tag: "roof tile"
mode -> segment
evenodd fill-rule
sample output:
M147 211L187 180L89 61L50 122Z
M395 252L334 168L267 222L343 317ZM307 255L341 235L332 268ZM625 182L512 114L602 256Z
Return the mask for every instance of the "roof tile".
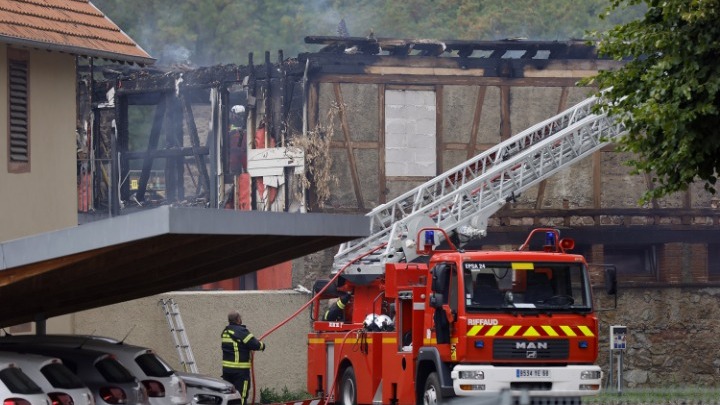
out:
M88 56L101 57L144 64L153 63L152 57L145 51L88 0L0 0L0 42L19 43L44 49L58 49L71 53Z

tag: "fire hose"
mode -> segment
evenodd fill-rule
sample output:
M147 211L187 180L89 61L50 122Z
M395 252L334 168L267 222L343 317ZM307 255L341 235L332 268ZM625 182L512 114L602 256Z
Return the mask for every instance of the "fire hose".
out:
M371 250L351 260L337 272L330 281L307 302L287 318L273 327L262 335L259 340L262 341L262 340L293 319L308 307L320 297L330 285L332 285L343 272L352 264L366 256L369 255L386 246L386 242ZM251 370L252 392L251 404L255 404L255 400L256 388L254 370L254 353L251 351ZM334 389L338 371L336 369L336 374L333 379L333 383L329 393L330 396ZM353 332L357 332L357 330L353 330L348 332L343 340L343 345L349 334Z

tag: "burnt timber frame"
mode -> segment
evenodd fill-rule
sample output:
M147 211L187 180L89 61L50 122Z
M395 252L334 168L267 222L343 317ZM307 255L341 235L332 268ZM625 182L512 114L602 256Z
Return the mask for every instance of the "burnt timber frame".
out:
M300 110L302 92L298 91L303 74L303 67L291 61L274 64L270 63L269 53L265 53L265 66L254 66L251 53L248 66L225 65L188 71L160 72L155 69L118 75L117 70L108 69L109 80L93 81L91 100L103 100L108 89L115 88L113 103L117 137L107 124L103 132L97 124L93 136L99 136L112 146L112 173L106 186L110 193L107 203L111 216L121 215L126 208L139 209L132 202L142 206L145 202L151 170L156 159L165 159L166 203L219 208L222 204L218 197L217 189L231 178L224 175L221 180L209 174L218 172L218 161L224 159L225 150L217 150L216 130L208 131L206 144L202 145L192 108L192 104L211 105L209 94L214 90L218 92L217 108L210 114L213 128L220 127L221 134L226 134L229 128L228 117L229 103L234 102L230 94L239 87L248 95L241 100L250 111L248 120L254 129L257 122L265 122L268 136L276 139L278 146L284 142L290 122L300 131ZM129 150L130 126L129 113L131 106L155 106L152 123L144 150ZM185 181L187 162L190 157L197 168L198 176L195 193L186 200ZM134 160L141 160L142 168L136 192L132 193L128 181L129 163ZM107 108L97 103L92 106L96 123L101 121L100 112ZM95 185L106 181L96 172ZM165 146L161 149L158 144L164 133ZM260 106L255 104L258 93L262 97ZM191 144L183 145L185 135ZM254 140L254 132L247 135ZM262 116L258 117L259 106Z
M318 68L310 78L308 100L308 117L310 126L317 124L322 116L319 110L320 84L330 85L335 102L341 105L339 118L341 135L333 141L332 148L340 155L348 155L350 185L358 202L356 208L350 207L340 212L364 211L363 191L359 185L355 150L378 150L378 203L386 203L387 175L384 170L384 113L382 107L386 89L435 87L437 107L437 173L444 172L442 156L446 151L465 151L468 159L491 145L477 144L480 121L487 88L492 86L500 88L500 136L505 139L511 136L510 89L515 86L560 88L556 111L560 112L569 107L569 92L579 78L561 70L580 66L584 69L613 69L620 62L598 59L593 48L583 43L570 42L497 41L478 43L467 41L426 41L364 38L306 37L306 42L325 46L318 52L308 56ZM613 146L595 154L590 162L592 169L592 208L574 209L542 209L547 181L539 183L534 209L505 208L494 216L487 236L478 243L487 245L510 244L524 239L530 229L539 226L555 226L565 230L581 244L616 244L623 240L633 244L660 244L668 242L709 243L719 237L720 211L713 208L694 208L688 191L684 195L682 208L659 208L658 201L652 201L652 208L606 208L601 206L602 152L612 152ZM350 138L341 84L377 85L379 139L358 141ZM448 85L478 86L478 90L468 144L443 139L442 87ZM502 58L509 50L523 53L520 57ZM532 226L519 226L512 223L526 223L529 218ZM704 218L705 222L695 223L696 218ZM653 186L646 178L647 187Z
M356 150L378 150L378 203L386 202L387 176L384 166L384 114L381 108L377 113L380 132L376 140L353 140L341 84L349 83L377 85L377 105L384 105L385 90L419 87L434 87L441 105L443 85L466 85L478 87L468 143L443 139L442 132L438 131L437 148L437 173L444 171L442 155L449 151L461 151L469 158L491 145L477 144L487 87L500 88L500 132L502 139L511 136L510 89L515 86L560 88L557 112L567 107L569 90L576 85L577 77L564 72L576 65L588 70L612 69L618 62L598 58L593 47L581 41L558 42L546 41L447 41L377 38L308 36L304 42L324 46L318 51L285 60L280 50L277 63L271 63L269 53L265 52L264 65L254 66L252 53L247 66L228 65L184 71L129 75L98 84L96 99L110 86L118 87L116 109L119 120L117 151L125 159L145 159L139 192L146 186L146 167L153 158L173 156L185 158L208 159L209 173L216 173L219 150L214 150L214 142L171 151L154 149L151 143L145 152L128 152L123 138L127 138L127 105L134 94L166 94L171 98L180 94L183 118L190 123L190 103L208 103L197 92L215 89L221 92L223 105L213 113L213 121L227 127L228 90L239 85L247 90L248 127L254 129L260 121L264 121L269 135L281 142L301 127L313 128L321 122L320 101L320 83L330 84L341 110L338 118L342 136L332 142L331 149L348 157L351 192L357 200L356 207L334 207L335 212L364 212L369 205L360 184ZM561 227L571 227L579 239L589 239L600 230L616 229L631 233L644 228L631 223L631 217L648 226L688 233L694 230L713 230L720 222L716 210L693 207L689 193L685 195L681 209L661 209L654 200L650 209L601 208L601 153L592 156L592 209L543 210L546 182L540 183L534 209L505 209L498 213L492 233L525 232L527 228L509 225L514 219L531 218L534 226L546 225L549 217ZM663 243L665 233L649 232L641 238L649 243ZM692 217L709 217L713 227L693 226ZM591 217L595 225L573 226L573 217ZM602 216L626 217L621 223L600 225ZM659 219L671 216L683 219L681 224L672 225ZM700 232L698 237L707 242L712 241L716 234ZM221 205L211 192L208 206L215 208ZM218 179L210 175L209 188L215 191ZM127 197L122 193L114 200L115 208ZM442 126L442 110L438 109L438 130ZM516 52L518 57L502 57L509 52ZM112 180L122 178L122 173L115 173ZM307 125L299 125L305 115ZM150 140L158 130L152 129ZM648 188L653 185L646 179Z

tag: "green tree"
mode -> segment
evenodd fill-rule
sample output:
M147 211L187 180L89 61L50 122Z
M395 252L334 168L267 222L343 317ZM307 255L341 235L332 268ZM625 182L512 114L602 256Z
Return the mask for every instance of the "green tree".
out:
M601 72L595 79L600 89L612 87L605 95L604 108L624 123L630 133L619 141L619 149L635 153L636 158L629 162L635 173L650 173L657 186L643 196L645 200L685 189L696 179L703 180L707 190L715 194L717 177L720 172L720 62L720 0L613 0L608 13L621 11L626 7L644 3L647 7L643 18L613 28L600 36L598 52L619 59L627 59L627 63L618 70Z
M232 0L185 0L180 2L173 0L94 0L95 4L162 65L181 62L204 66L225 63L247 64L247 55L252 51L255 55L255 63L262 63L265 51L285 50L285 55L292 55L304 50L303 35L309 35L313 22L309 17L310 13L301 2L292 2L267 0L242 1Z
M586 0L578 1L556 0L522 0L500 1L455 0L457 7L456 30L462 39L481 40L489 40L509 38L525 38L533 40L556 40L581 39L588 30L602 31L611 28L619 22L626 22L641 15L634 8L624 15L613 15L604 21L597 17L608 7L608 0Z
M246 1L228 0L93 0L95 4L163 65L180 62L203 66L225 63L246 64L248 52L254 52L256 63L262 63L265 50L273 52L272 61L276 60L276 52L282 49L287 58L302 52L319 50L319 45L304 44L304 36L317 35L336 36L339 21L344 18L351 36L365 37L373 30L375 37L487 40L520 37L536 40L564 40L581 37L586 30L601 30L612 27L617 21L597 19L609 0L408 0L250 0ZM615 17L627 22L631 16L625 14Z

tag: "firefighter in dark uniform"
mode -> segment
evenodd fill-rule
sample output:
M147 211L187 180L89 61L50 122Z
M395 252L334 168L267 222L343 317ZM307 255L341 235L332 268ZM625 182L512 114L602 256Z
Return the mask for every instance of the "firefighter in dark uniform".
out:
M221 336L222 358L222 378L227 381L233 384L242 396L241 405L245 405L249 393L251 360L250 355L250 351L264 351L266 347L264 343L255 338L243 324L240 314L236 311L233 311L228 314L228 324L223 331Z
M345 309L351 298L351 294L347 293L332 303L326 311L323 317L323 321L344 321L345 315Z

